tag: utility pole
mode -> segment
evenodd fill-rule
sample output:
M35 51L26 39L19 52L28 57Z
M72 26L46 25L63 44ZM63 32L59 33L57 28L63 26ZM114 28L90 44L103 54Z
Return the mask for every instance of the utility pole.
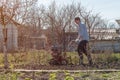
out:
M3 23L1 23L3 26L3 34L4 38L3 42L3 46L4 60L4 68L7 69L9 68L8 60L7 51L7 30L4 17L5 17L3 9L4 9L4 6L2 6L0 7L1 17L1 22Z

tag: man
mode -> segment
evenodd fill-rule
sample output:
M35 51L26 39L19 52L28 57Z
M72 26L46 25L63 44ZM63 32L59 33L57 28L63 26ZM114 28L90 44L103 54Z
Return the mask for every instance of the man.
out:
M92 65L92 59L90 54L87 49L88 49L88 44L89 38L86 26L84 25L86 24L81 24L81 21L79 17L76 17L75 20L76 25L77 23L78 33L78 39L77 37L76 42L78 42L78 49L77 49L80 59L80 65L84 65L83 62L83 55L84 53L87 57L90 65Z

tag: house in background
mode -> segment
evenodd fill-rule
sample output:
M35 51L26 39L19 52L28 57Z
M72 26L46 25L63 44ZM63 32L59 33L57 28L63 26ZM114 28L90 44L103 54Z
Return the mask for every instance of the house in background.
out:
M116 20L117 24L118 22L119 28L118 27L117 32L119 35L120 38L120 20Z
M24 43L23 48L26 50L35 49L36 50L45 49L47 44L47 38L43 33L42 35L34 36L28 36L26 35L24 36L23 45Z

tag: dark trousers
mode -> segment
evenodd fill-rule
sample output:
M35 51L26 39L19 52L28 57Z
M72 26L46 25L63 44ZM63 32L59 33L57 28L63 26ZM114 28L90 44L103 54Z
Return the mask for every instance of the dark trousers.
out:
M88 53L88 41L86 40L82 40L78 45L78 49L77 49L79 57L80 57L80 64L83 64L83 55L84 53L87 57L90 65L91 63L92 65L92 59L90 53L89 51Z

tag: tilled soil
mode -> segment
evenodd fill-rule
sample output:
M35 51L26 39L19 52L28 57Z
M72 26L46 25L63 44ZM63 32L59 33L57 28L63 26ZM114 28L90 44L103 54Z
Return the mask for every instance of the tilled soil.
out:
M31 70L37 70L35 69L40 70L59 70L57 69L62 70L86 70L90 69L88 70L93 69L120 69L120 62L116 62L118 63L98 63L91 65L86 64L82 65L42 65L36 64L32 65L32 64L23 65L15 66L15 69L31 69L29 70L33 69Z

